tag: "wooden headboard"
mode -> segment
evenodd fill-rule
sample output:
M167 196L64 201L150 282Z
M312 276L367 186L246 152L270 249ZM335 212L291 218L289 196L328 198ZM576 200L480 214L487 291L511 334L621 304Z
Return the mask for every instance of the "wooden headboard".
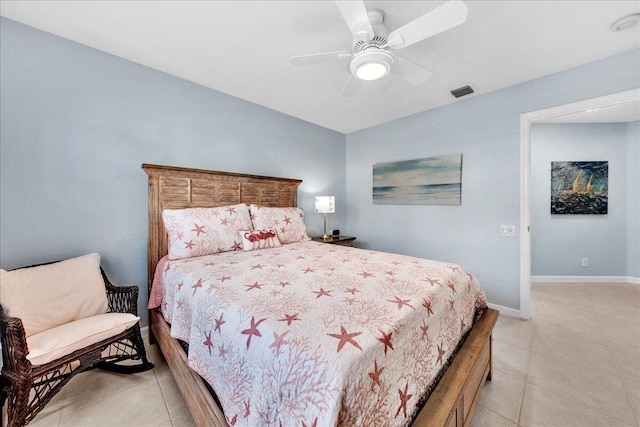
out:
M297 189L302 180L251 175L148 164L143 164L142 168L148 176L148 285L150 291L156 265L162 257L168 253L167 238L162 219L162 211L167 208L172 209L203 207L214 207L242 203L249 204L253 203L273 207L291 207L297 205Z

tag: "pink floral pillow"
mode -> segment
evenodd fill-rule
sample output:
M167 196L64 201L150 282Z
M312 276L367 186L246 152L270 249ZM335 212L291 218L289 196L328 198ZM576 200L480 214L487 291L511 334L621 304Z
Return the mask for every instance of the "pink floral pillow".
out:
M277 236L276 230L272 228L273 229L247 230L243 230L239 232L241 238L243 243L243 247L245 251L249 251L261 249L280 247L281 244Z
M242 241L239 237L238 231L252 229L251 221L247 205L241 204L212 208L165 209L162 214L164 226L168 236L168 256L170 260L208 255L228 251L242 249Z
M311 240L306 231L306 227L304 221L304 215L302 209L293 207L277 208L266 207L253 204L249 208L254 229L267 229L274 228L281 243L284 244L297 242Z

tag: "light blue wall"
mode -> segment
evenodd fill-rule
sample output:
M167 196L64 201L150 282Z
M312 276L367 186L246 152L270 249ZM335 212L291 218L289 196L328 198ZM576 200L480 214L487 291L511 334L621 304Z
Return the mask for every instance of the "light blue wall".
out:
M146 284L146 177L139 167L143 162L300 178L299 204L308 212L307 221L312 235L321 231L322 219L313 212L313 195L335 194L338 212L330 217L330 228L339 227L346 234L356 235L361 246L456 262L465 265L481 279L491 302L511 307L519 306L519 238L499 238L499 224L519 224L519 169L518 164L519 114L640 86L640 51L635 51L482 96L469 99L355 133L346 136L4 19L1 20L0 35L1 144L0 149L0 267L8 268L96 251L102 253L107 272L119 284ZM372 163L448 154L463 153L462 206L384 206L371 203ZM139 306L147 304L144 291Z
M490 302L513 308L519 308L519 238L499 237L500 224L519 226L519 134L520 114L640 87L640 50L630 52L484 95L460 100L452 104L397 120L347 135L347 232L358 237L358 242L365 247L460 263L474 273L484 286ZM463 153L462 190L462 206L427 206L372 205L372 167L373 163L443 155L451 153Z
M639 241L640 235L628 232L629 194L640 192L640 186L628 180L628 125L624 123L606 124L533 124L531 132L531 174L532 276L627 276L627 244L620 244L629 240ZM550 210L550 169L552 161L608 161L609 194L607 215L551 215ZM581 267L581 258L588 258L588 268Z
M321 194L336 195L337 213L331 216L332 226L339 227L345 223L345 139L343 135L256 105L2 18L0 38L1 141L0 150L0 266L5 269L74 256L93 251L101 253L106 272L118 284L139 284L143 289L139 303L142 315L146 317L146 307L147 177L140 167L142 162L303 179L298 194L299 205L306 211L310 234L320 234L323 218L313 212L313 196Z
M627 191L627 230L628 234L627 241L627 276L631 277L640 278L640 121L636 121L628 124L627 129L627 180L628 184Z

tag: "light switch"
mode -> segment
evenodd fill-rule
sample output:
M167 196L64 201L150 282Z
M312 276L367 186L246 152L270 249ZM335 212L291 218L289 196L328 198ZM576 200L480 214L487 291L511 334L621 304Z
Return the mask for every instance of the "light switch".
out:
M501 225L500 231L500 235L503 237L515 237L515 225Z

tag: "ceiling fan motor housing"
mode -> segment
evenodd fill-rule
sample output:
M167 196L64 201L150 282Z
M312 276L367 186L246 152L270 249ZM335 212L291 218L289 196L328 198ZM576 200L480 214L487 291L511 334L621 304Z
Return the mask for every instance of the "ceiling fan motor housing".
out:
M352 47L354 53L361 52L373 48L378 49L387 43L390 30L383 25L384 17L383 11L377 9L373 9L368 12L370 23L374 33L374 37L369 40L368 37L364 39L358 37L354 37Z

